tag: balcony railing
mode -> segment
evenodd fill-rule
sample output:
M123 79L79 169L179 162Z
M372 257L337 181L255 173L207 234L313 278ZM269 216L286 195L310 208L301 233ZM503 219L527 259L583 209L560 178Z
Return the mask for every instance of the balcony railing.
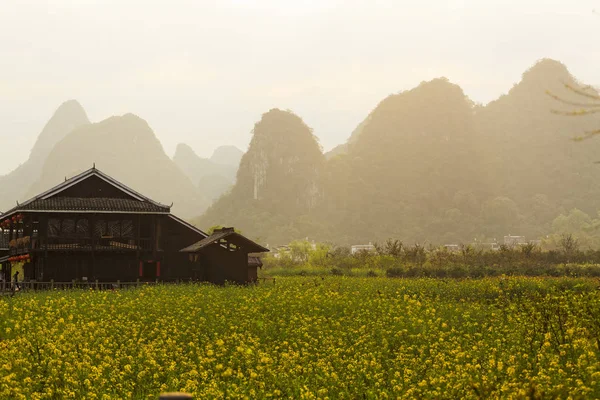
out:
M90 238L80 238L58 237L40 238L32 241L30 247L16 250L24 253L28 252L51 251L88 251L107 252L150 251L154 251L153 240L148 238L143 238L139 239L111 237Z
M23 237L16 239L10 240L8 244L9 250L9 254L13 256L16 255L24 254L28 253L31 246L31 240L30 236L25 236L27 237Z

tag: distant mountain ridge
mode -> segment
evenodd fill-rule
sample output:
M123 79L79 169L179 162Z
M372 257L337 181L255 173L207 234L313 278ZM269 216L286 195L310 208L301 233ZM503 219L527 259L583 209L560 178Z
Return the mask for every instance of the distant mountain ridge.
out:
M549 232L554 217L575 207L594 214L598 208L596 199L600 194L600 170L592 164L600 158L600 141L589 140L585 145L568 140L578 134L600 126L600 116L571 118L551 113L563 106L546 94L547 89L565 98L571 95L564 87L564 83L579 84L561 63L546 59L536 63L508 93L485 106L475 105L458 86L443 78L421 83L417 88L387 97L357 127L347 142L326 155L328 159L325 163L319 154L306 158L304 153L312 154L311 146L297 145L292 153L282 144L296 137L293 118L281 118L277 124L270 121L276 134L256 136L242 161L237 182L230 194L218 200L197 222L204 227L222 220L245 231L252 232L269 244L282 244L305 237L345 244L364 243L394 237L410 242L469 243L478 237L485 240L515 232L534 238ZM319 171L318 190L308 189L299 175L287 175L288 182L264 171L274 163L282 170L294 170L287 160L311 160L302 171ZM297 201L312 193L319 193L314 207L296 210ZM265 125L267 113L256 127Z
M210 158L211 161L217 164L233 166L238 167L241 161L244 152L238 148L234 146L230 145L226 145L217 147Z
M16 201L25 200L25 196L30 184L39 179L42 169L47 157L55 145L72 131L77 128L86 125L90 123L86 113L82 106L76 100L70 100L63 103L55 112L51 118L44 127L37 139L32 149L28 160L11 172L3 176L0 176L0 187L2 187L2 191L0 191L0 210L5 210L13 207Z
M145 120L130 114L91 124L76 101L64 103L44 129L28 161L10 174L0 178L0 210L11 208L14 202L35 194L97 163L97 167L124 183L164 204L174 203L173 212L184 217L197 217L194 221L202 228L218 225L235 226L256 239L274 246L305 237L341 244L369 243L392 237L408 242L460 243L497 238L509 233L537 238L554 229L554 218L577 208L592 216L598 212L597 199L600 195L600 169L593 164L600 159L600 140L575 143L571 138L600 127L600 114L572 118L550 112L570 109L545 93L549 90L564 99L574 95L563 84L580 85L563 64L547 58L530 67L508 93L484 106L473 104L460 87L441 77L383 99L353 131L347 142L324 155L311 129L294 113L272 108L255 124L251 142L246 154L232 146L220 147L209 159L200 157L187 145L181 143L171 161Z
M145 120L131 114L111 117L100 122L86 125L74 130L56 145L47 158L41 177L28 190L28 198L55 185L65 177L70 177L88 169L95 163L96 167L123 183L151 198L164 204L174 204L172 210L177 215L186 218L196 215L209 205L209 201L179 169L165 153L160 142Z
M235 146L222 146L217 148L209 159L203 158L198 156L189 145L181 143L177 146L173 161L198 188L211 200L215 200L233 186L235 178L243 152Z

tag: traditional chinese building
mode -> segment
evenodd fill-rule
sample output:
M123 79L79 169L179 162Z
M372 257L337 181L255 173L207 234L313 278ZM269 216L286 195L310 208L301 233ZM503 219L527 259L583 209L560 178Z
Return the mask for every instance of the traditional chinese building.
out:
M96 281L105 282L147 280L205 280L217 283L232 281L239 283L252 281L249 271L257 268L249 265L248 255L243 259L233 250L236 245L215 248L206 243L191 257L181 250L209 238L207 234L172 214L169 206L154 201L117 181L96 168L92 168L27 201L0 215L0 270L6 279L12 275L14 266L22 267L24 280L49 281ZM251 241L236 233L235 241L244 241L244 246ZM252 250L269 251L256 244Z

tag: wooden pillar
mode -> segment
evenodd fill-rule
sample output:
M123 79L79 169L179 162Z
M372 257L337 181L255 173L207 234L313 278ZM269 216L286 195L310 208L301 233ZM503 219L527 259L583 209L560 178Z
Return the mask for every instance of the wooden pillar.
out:
M96 278L95 271L95 251L96 247L95 240L94 234L95 236L95 230L96 218L95 214L91 214L90 217L89 221L91 249L91 278L95 279Z
M152 215L152 249L153 259L156 259L157 245L157 220L156 215Z
M160 216L157 218L156 227L156 241L155 246L156 250L160 250L161 246L160 247L161 242L162 230L162 222L163 218L164 217Z
M143 261L140 260L139 263L139 277L142 277L143 275Z
M140 245L141 247L140 238L140 232L141 218L139 213L137 216L137 221L136 238L135 243L136 241L136 248L137 258L139 261L140 255Z
M160 261L156 261L156 276L157 278L160 277L161 269L161 263Z

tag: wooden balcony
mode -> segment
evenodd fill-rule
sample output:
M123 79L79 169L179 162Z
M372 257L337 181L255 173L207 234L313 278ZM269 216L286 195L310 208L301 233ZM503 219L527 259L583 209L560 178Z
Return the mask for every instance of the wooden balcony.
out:
M105 237L95 238L79 238L57 237L52 237L48 238L40 238L32 241L31 245L28 249L24 249L24 253L29 252L63 251L68 252L135 252L140 251L145 252L154 250L153 240L149 238L142 238L138 239Z

